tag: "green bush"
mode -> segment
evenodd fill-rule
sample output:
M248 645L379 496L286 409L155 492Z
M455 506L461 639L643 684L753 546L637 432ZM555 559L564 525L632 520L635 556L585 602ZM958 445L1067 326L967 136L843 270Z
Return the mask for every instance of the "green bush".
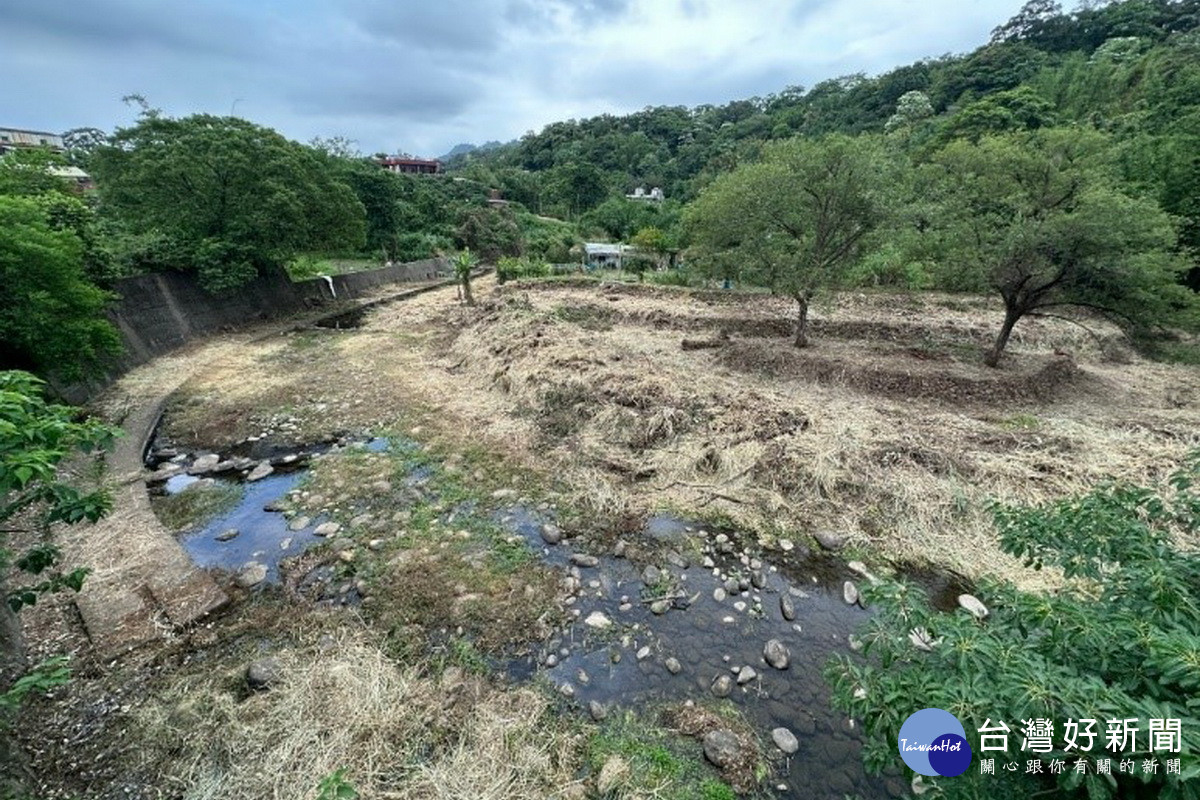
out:
M1177 548L1176 537L1193 540L1200 530L1199 452L1160 489L1107 482L1084 496L1037 507L994 507L1002 548L1034 569L1061 568L1065 585L1054 593L1025 593L1008 584L988 583L977 591L991 613L980 621L964 610L934 612L919 589L888 580L863 590L877 614L862 637L864 657L838 657L825 671L835 688L834 704L863 722L868 739L863 756L873 771L898 762L897 736L908 715L924 707L944 708L962 720L976 757L962 777L932 780L940 797L955 798L1042 796L1102 798L1119 797L1198 798L1200 789L1200 555ZM1055 733L1049 752L1020 752L1026 720L1051 720ZM976 731L988 722L1004 721L1011 729L1008 753L982 752ZM1108 723L1138 718L1137 747L1106 750ZM1150 720L1181 720L1180 748L1151 748ZM1065 723L1095 720L1095 743L1089 752L1067 749ZM1066 760L1061 774L1025 775L1027 759ZM922 631L934 645L926 652L909 639L912 631ZM1118 774L1118 761L1134 757L1136 774ZM980 757L995 757L996 774L982 774ZM1111 757L1111 775L1098 772L1096 760ZM1145 775L1143 761L1156 758L1157 773ZM999 767L1014 756L1020 768L1011 773ZM1179 773L1167 774L1168 760L1179 759ZM1076 771L1082 757L1085 772Z
M852 287L881 287L914 290L930 288L932 281L932 265L910 258L904 249L892 243L885 243L880 247L865 254L863 258L848 271L847 282Z
M690 274L684 269L673 268L665 270L646 273L645 277L645 281L652 284L671 286L688 287L693 285Z
M395 261L402 263L432 258L453 248L453 242L450 237L433 233L426 232L422 233L411 232L396 236L393 249Z
M526 257L517 258L511 257L503 257L498 261L496 270L498 281L502 284L510 280L525 278L541 278L549 276L552 271L550 264L540 260Z
M82 490L64 480L60 472L63 461L78 453L91 454L109 443L118 431L95 420L76 421L74 408L47 403L43 396L45 383L30 374L18 371L0 371L0 575L4 575L12 565L17 569L0 585L7 603L14 612L36 603L40 594L80 589L88 570L80 567L66 573L59 571L61 552L51 539L51 525L96 522L111 509L111 496L103 489ZM21 532L39 542L18 554L8 548L8 535ZM26 576L33 576L35 583L10 583Z
M326 259L311 255L304 254L297 257L287 264L286 269L292 281L300 281L315 278L320 276L336 274L337 271L330 262Z

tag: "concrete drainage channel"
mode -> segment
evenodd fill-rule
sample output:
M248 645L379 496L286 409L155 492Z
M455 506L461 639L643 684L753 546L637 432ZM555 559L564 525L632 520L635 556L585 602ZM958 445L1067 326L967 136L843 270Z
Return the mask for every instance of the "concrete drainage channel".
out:
M789 544L776 564L736 548L731 537L670 516L653 516L636 536L665 554L659 563L638 565L623 556L629 545L620 539L612 553L598 556L576 549L555 523L553 508L502 495L498 511L478 511L472 503L447 509L441 517L448 523L469 514L481 514L520 538L549 565L561 570L569 604L568 623L500 667L515 682L544 678L583 712L601 721L614 709L722 698L734 703L766 742L777 769L772 783L778 796L791 798L900 797L909 789L898 775L869 778L862 768L860 731L852 721L832 710L822 668L833 654L851 650L852 634L870 615L858 602L855 585L867 579L862 565ZM392 445L387 439L346 438L292 451L274 450L264 442L251 442L226 455L178 453L155 444L148 453L148 465L157 470L151 492L193 492L203 481L245 483L238 503L180 539L196 565L228 571L245 588L279 581L281 561L322 542L350 544L338 523L319 518L283 516L280 503L297 496L310 459L318 454L356 448L382 452ZM298 577L298 590L320 603L348 605L360 601L362 587L336 578L335 562L327 558ZM947 607L964 587L943 577L918 576L937 605ZM416 468L406 483L417 502L433 502L438 495L425 487L431 469Z

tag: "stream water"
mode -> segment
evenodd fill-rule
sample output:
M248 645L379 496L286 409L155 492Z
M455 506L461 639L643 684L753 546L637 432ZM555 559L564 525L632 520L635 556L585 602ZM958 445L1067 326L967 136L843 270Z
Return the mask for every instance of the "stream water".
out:
M264 511L264 506L283 499L304 477L303 470L290 473L271 475L256 482L244 484L244 493L236 507L209 520L203 527L181 535L180 542L196 564L208 568L217 568L235 571L248 562L255 561L267 567L267 582L276 582L279 578L279 562L284 558L297 555L321 540L312 532L321 520L314 520L299 530L289 530L289 521L283 514ZM237 530L238 534L228 541L217 538L229 530Z
M871 778L863 771L859 730L846 717L831 710L829 689L820 672L834 653L849 653L849 635L861 626L869 612L842 599L843 582L863 580L837 559L813 555L789 561L783 569L753 560L748 564L713 547L699 562L679 556L696 526L676 517L651 517L641 535L680 546L667 563L656 566L661 576L648 586L643 571L626 559L604 556L594 568L573 566L568 545L548 546L541 540L541 525L548 521L525 507L512 507L500 515L551 563L577 574L583 587L574 607L579 609L578 620L534 655L509 665L512 676L524 679L542 670L558 688L587 708L593 700L607 706L641 708L657 702L713 698L713 683L722 674L732 679L731 699L770 745L770 731L783 726L799 739L800 749L783 759L782 776L775 778L779 797L842 800L846 795L873 798L905 796L907 788L902 781ZM776 638L790 650L790 664L784 671L773 668L764 661L764 644ZM655 614L647 600L662 594L662 585L677 586L676 598L665 613ZM760 575L758 588L752 583L735 594L727 591L756 571ZM614 624L598 630L586 621L598 612ZM780 600L787 597L795 618L786 620ZM739 684L737 675L750 666L754 676Z
M833 654L849 652L849 636L867 619L869 612L842 599L844 582L863 580L837 558L798 550L774 564L757 560L683 519L662 515L648 520L640 535L669 554L647 575L646 566L611 554L590 559L569 540L550 546L542 538L543 525L554 523L552 510L513 504L493 513L493 521L518 534L548 563L576 579L579 590L571 601L575 620L504 668L513 680L526 681L541 673L585 710L592 706L645 708L648 704L713 698L714 680L726 675L731 682L728 695L774 752L770 731L781 726L795 735L800 748L790 756L775 752L782 764L772 782L778 797L840 800L848 795L868 799L904 796L908 787L897 777L878 779L867 776L862 767L860 730L830 706L830 690L820 673ZM279 562L322 540L312 533L320 518L294 531L283 514L263 510L295 488L307 471L299 469L248 483L237 506L182 537L181 542L198 565L235 571L250 560L266 565L269 581L278 580ZM962 587L935 576L921 576L935 604L945 604ZM772 638L783 642L791 656L787 669L776 669L764 661L764 644ZM193 479L178 476L164 490L178 491ZM430 473L425 467L409 476L410 483L423 483ZM366 446L378 452L388 446L387 440L373 440ZM218 535L232 528L239 534L223 542ZM474 511L460 506L446 513L461 516ZM655 607L652 601L665 595L669 599Z

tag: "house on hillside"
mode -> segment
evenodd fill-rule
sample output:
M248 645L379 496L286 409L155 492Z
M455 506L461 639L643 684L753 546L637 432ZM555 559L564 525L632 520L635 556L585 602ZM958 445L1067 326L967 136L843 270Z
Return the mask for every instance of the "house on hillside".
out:
M644 187L639 186L630 194L626 194L627 199L638 201L661 202L665 200L665 196L663 190L659 187L653 187L648 194Z
M403 156L387 156L377 160L381 167L389 171L406 174L439 174L442 170L442 165L440 161L435 159L422 159Z
M76 191L83 192L95 188L95 183L87 172L76 166L53 166L48 169L49 173L64 180Z
M583 248L583 265L589 269L621 269L624 259L634 252L635 248L629 245L605 243L584 243Z
M48 147L56 152L64 150L64 142L61 135L49 132L11 128L0 128L0 155L19 148Z

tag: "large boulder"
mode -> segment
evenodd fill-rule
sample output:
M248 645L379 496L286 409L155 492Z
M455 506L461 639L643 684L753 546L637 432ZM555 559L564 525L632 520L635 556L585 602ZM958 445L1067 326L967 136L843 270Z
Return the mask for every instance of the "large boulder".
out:
M763 652L763 657L766 662L775 669L782 670L787 669L790 663L790 653L787 647L778 639L771 639L765 644Z
M731 768L738 764L742 757L741 742L733 732L723 729L717 729L710 732L703 737L703 749L706 759L719 768L724 769Z

